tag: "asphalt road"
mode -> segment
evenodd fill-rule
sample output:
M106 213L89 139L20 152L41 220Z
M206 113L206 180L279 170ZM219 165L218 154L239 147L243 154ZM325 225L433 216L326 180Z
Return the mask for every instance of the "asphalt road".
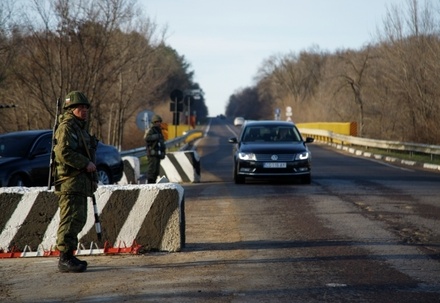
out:
M180 253L149 253L141 255L91 256L85 258L90 264L87 272L79 274L61 274L56 271L56 258L28 258L0 260L0 302L440 302L439 224L440 210L440 174L395 166L338 152L329 147L314 143L310 145L313 155L313 176L311 185L258 181L236 186L232 181L231 145L226 141L237 129L225 120L214 119L206 135L195 147L201 156L201 184L185 184L186 248Z

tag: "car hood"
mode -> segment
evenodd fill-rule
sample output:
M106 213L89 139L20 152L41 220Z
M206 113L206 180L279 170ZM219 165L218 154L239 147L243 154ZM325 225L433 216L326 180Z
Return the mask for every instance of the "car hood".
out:
M239 150L240 152L260 154L270 153L287 154L295 153L299 153L307 151L306 146L301 142L293 142L291 143L281 143L277 144L271 143L241 143Z

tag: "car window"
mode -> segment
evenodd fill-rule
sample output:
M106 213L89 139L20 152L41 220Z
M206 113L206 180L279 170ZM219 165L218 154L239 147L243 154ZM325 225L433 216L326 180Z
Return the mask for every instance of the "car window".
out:
M277 132L275 138L276 141L300 141L300 137L298 132L296 132L294 128L290 127L279 127L277 130Z
M25 157L29 150L33 140L34 140L34 137L25 137L19 136L21 137L11 136L7 136L3 137L0 137L0 157Z
M35 146L32 152L34 155L38 155L50 153L52 144L52 140L51 136L45 136L39 140L38 141Z
M250 126L244 129L242 137L242 142L286 142L301 141L301 137L298 131L295 127L289 126L283 126L279 125L271 126L263 126Z
M262 130L262 137L264 142L269 142L274 141L276 134L276 127L264 127Z
M259 127L249 127L244 130L243 138L243 142L253 142L257 141L262 140L261 129L263 128Z

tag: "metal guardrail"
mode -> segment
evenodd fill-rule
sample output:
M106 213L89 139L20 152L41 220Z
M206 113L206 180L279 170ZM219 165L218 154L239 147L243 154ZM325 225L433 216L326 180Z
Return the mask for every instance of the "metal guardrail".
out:
M321 141L349 146L356 146L370 148L383 149L389 151L394 151L407 152L411 154L417 153L430 155L432 160L434 155L440 155L440 145L434 145L410 143L394 141L381 140L377 140L357 137L338 134L332 132L332 131L313 129L299 128L300 132L305 136L309 136Z
M338 134L331 131L315 129L299 128L300 132L305 136L313 137L318 140L332 144L339 144L345 146L357 146L367 148L383 149L389 151L407 152L411 154L417 153L430 155L431 159L435 156L440 156L440 145L435 145L411 143L385 140L378 140L358 137ZM200 130L190 130L183 135L172 139L165 142L167 149L174 147L179 147L184 148L186 144L194 140L203 136L203 132ZM145 155L145 146L120 152L121 156L130 156L141 157Z
M200 130L190 130L186 132L183 135L166 141L165 144L167 149L169 149L173 147L181 147L194 140L203 136L203 132ZM137 148L120 152L121 156L126 156L141 157L146 155L146 148L145 146Z

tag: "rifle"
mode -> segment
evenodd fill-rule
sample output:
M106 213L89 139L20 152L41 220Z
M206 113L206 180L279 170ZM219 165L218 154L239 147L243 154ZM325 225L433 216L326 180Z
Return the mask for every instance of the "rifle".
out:
M101 241L102 237L101 226L99 219L99 216L97 207L96 198L94 194L92 194L92 201L94 212L95 224L95 228L97 235L98 241Z
M97 206L95 194L93 192L91 196L93 206L95 223L95 228L97 235L98 241L101 241L102 237L101 224L99 218L99 214ZM85 148L88 157L92 162L92 157L87 146L87 144L84 137L82 133L80 133L81 138ZM94 183L92 175L90 173L89 178L90 176L91 186L93 190L94 184Z
M55 142L55 133L57 129L58 125L58 121L59 109L61 104L61 100L59 97L57 100L55 118L53 129L52 139L51 146L51 152L49 168L48 185L48 190L50 190L52 184L53 178L53 174L55 162L54 160L55 158L54 148Z

